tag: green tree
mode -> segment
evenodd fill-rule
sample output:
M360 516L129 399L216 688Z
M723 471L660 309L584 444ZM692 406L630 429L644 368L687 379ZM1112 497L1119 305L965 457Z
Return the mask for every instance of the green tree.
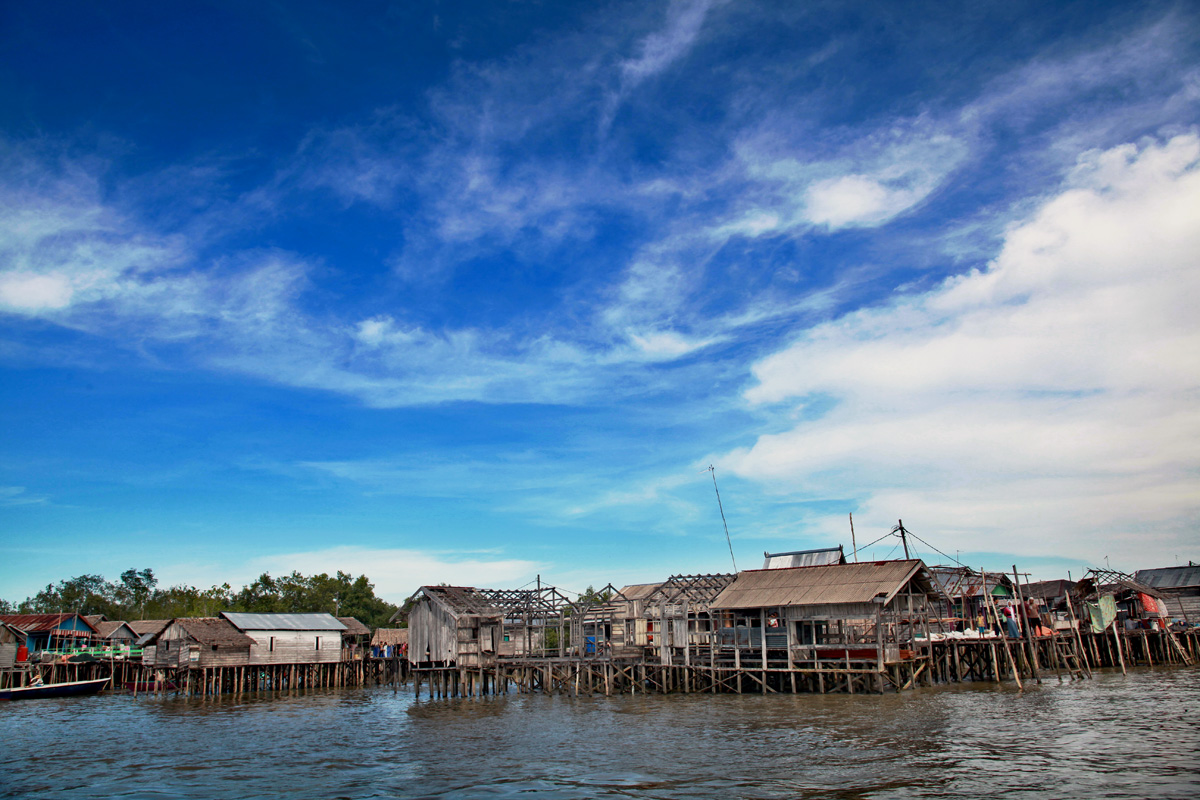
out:
M116 597L122 604L127 612L124 616L132 619L136 611L138 618L145 618L145 607L147 602L153 596L155 588L158 582L151 569L147 568L139 571L132 568L122 573L120 577L120 583L116 585L115 590Z

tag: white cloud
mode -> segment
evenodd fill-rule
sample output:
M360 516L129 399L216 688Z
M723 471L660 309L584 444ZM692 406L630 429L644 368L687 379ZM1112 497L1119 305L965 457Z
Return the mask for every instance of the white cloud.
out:
M745 394L759 404L833 398L833 410L729 455L725 463L745 476L828 496L866 496L864 506L890 518L920 509L928 529L936 528L968 546L982 531L1001 530L1034 550L1061 555L1079 554L1090 536L1117 530L1142 530L1146 548L1157 548L1193 529L1200 510L1193 478L1200 466L1200 324L1193 309L1200 286L1200 140L1194 133L1162 143L1149 142L1085 154L1066 187L1008 234L1001 252L987 268L948 280L936 289L844 316L809 330L794 344L754 365L759 383ZM1112 545L1131 558L1141 545L1129 541ZM906 508L879 509L884 502L905 502Z
M714 4L713 0L677 0L671 5L665 29L642 38L638 57L623 61L620 66L623 88L629 89L651 76L661 72L685 54L692 46L698 35L707 14Z

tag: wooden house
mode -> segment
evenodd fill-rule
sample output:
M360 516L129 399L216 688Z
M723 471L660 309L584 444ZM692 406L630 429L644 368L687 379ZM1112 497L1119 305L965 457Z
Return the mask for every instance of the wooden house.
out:
M97 632L95 628L84 616L77 613L53 613L51 614L22 614L0 615L0 621L11 625L24 632L26 637L25 644L30 654L46 650L62 650L86 646L96 638Z
M640 654L642 648L653 644L653 626L648 624L648 615L646 601L664 582L628 585L613 592L606 601L584 610L578 617L583 623L577 635L582 637L582 643L585 649L602 650L614 655L627 655Z
M342 635L343 660L348 660L360 658L365 654L368 643L371 637L371 629L354 617L337 617L336 619L345 626Z
M128 655L130 651L135 645L139 637L135 631L124 621L103 619L94 623L98 634L93 645L113 655Z
M1200 625L1200 565L1190 563L1186 566L1180 566L1140 570L1133 574L1134 580L1159 592L1173 621L1182 623L1188 627Z
M1081 597L1088 599L1112 596L1115 602L1117 623L1123 628L1132 629L1143 627L1166 627L1169 611L1166 602L1166 596L1159 590L1135 580L1133 576L1114 569L1091 568L1077 584L1077 590Z
M249 657L249 664L309 664L338 662L342 660L342 637L347 627L332 615L324 613L282 614L223 612L221 616L254 642Z
M569 599L554 587L539 582L535 589L483 589L468 587L424 586L413 596L409 617L408 661L415 664L427 663L475 667L494 663L497 659L527 656L556 656L565 654L570 648L570 623L567 616L574 606Z
M786 653L789 666L799 662L839 661L870 661L882 665L912 658L917 637L928 637L928 618L940 595L926 566L919 560L897 560L741 572L709 605L720 621L720 646L750 657L758 653L766 664L768 649Z
M713 644L716 628L710 606L712 602L735 578L735 574L705 574L701 575L675 575L657 586L639 601L641 618L633 621L639 642L653 650L663 664L675 663L676 656L682 656L683 663L689 661L688 646Z
M953 566L940 565L927 568L943 598L937 617L941 626L950 630L973 629L977 618L981 613L987 621L995 617L988 609L988 600L984 593L985 589L995 607L1003 607L1015 599L1016 593L1012 579L1004 573L982 572L961 565Z
M408 661L414 665L480 667L493 665L497 658L505 624L505 612L487 596L474 587L422 586L414 596L408 619Z
M252 638L240 632L227 620L220 618L177 618L169 622L151 641L154 646L152 661L143 661L157 668L199 668L244 666L250 663L250 651L255 642Z
M0 623L0 670L12 670L17 662L18 650L25 645L26 638L25 632L14 626L7 623Z
M152 665L155 661L156 637L172 620L159 619L157 620L137 620L126 623L138 637L134 643L134 647L141 649L143 663Z

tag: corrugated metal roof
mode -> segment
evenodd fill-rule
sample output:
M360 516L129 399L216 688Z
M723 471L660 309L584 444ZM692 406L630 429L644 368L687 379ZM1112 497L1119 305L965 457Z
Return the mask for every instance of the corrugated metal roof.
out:
M73 613L53 613L51 614L20 614L0 615L0 621L6 622L26 632L40 632L55 631L61 627L61 623L72 618L77 617L94 632L95 628L88 621L86 617Z
M340 632L345 630L346 626L328 613L311 613L295 614L222 612L221 616L229 621L240 630L295 630L310 631L323 630Z
M620 593L625 599L630 601L643 599L647 597L663 585L664 582L630 585L621 589Z
M1170 589L1200 586L1200 565L1191 565L1141 570L1135 572L1134 579L1138 582L1159 589Z
M870 602L878 595L890 596L901 588L910 575L924 573L924 563L919 560L893 561L749 571L740 573L734 582L717 596L710 606L715 609L729 609L860 603ZM921 581L931 593L935 591L925 574Z
M845 563L844 551L840 545L836 547L773 554L764 552L765 559L763 569L776 569L827 565Z

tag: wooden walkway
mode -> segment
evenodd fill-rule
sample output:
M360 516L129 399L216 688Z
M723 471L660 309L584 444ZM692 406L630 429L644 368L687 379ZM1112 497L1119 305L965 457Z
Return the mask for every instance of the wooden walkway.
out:
M789 662L784 651L768 651L766 660L743 658L741 653L700 647L687 654L691 663L664 664L647 660L600 657L543 657L507 658L485 667L463 668L452 665L415 665L412 671L415 693L433 698L476 697L514 692L584 695L699 693L871 693L900 692L916 687L968 682L1015 682L1019 687L1048 680L1081 680L1091 678L1093 670L1138 666L1182 666L1200 663L1200 632L1133 631L1111 632L1101 634L1066 632L1047 637L1021 638L949 639L927 643L906 659L879 664L876 660L853 660L848 653L844 661Z

